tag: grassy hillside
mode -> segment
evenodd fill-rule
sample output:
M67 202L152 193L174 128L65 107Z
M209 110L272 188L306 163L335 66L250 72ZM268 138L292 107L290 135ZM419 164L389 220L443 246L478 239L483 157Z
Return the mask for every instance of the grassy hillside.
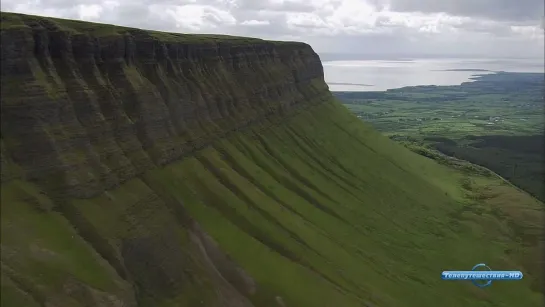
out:
M101 305L117 307L108 293L122 299L131 289L116 262L121 260L131 276L136 293L141 306L221 306L221 299L217 295L218 282L207 278L200 254L190 247L191 237L183 218L188 212L230 257L249 274L260 287L245 294L255 306L505 306L540 306L543 302L542 255L543 231L540 218L543 213L543 204L498 179L455 170L418 155L382 136L335 101L306 110L269 129L250 128L224 139L188 158L151 171L93 199L71 200L59 208L34 185L18 180L2 186L2 306L38 306L44 297L53 296L72 279L71 285L85 284L95 289L91 292L71 291L76 299L58 297L57 306L84 306L77 297L85 293ZM465 270L482 261L494 269L524 271L524 280L512 282L494 282L490 288L480 289L467 282L442 281L439 274L444 270ZM169 270L192 278L153 275L154 270L131 260L134 255L149 260L149 266L169 267L169 257L183 257L184 267ZM160 240L179 240L180 254L164 249ZM218 269L231 284L241 290L229 268L218 265ZM165 257L149 256L154 248ZM141 249L136 253L126 252L132 247Z

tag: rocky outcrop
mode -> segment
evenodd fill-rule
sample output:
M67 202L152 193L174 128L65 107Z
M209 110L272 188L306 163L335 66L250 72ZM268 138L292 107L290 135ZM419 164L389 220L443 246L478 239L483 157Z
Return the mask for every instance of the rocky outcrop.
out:
M234 131L285 116L300 108L329 99L328 89L324 82L320 59L308 45L301 43L264 41L259 39L199 36L161 33L103 25L2 13L1 77L2 165L8 160L11 167L2 167L2 181L22 176L40 184L57 197L88 198L119 185L145 171L178 160Z

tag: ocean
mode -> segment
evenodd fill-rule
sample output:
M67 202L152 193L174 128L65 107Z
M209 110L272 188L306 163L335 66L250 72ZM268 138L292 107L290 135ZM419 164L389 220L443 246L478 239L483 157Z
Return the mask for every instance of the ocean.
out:
M518 72L544 72L544 60L534 59L421 59L393 60L323 61L325 79L331 91L382 91L387 89L419 85L457 85L467 81L471 81L470 77L477 74L493 73L495 71Z

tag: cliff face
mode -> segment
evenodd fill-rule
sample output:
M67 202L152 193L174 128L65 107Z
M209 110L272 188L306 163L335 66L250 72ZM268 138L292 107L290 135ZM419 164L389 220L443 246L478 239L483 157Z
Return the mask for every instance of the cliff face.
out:
M189 215L179 201L166 198L148 186L142 174L189 156L234 132L266 127L276 121L281 121L298 110L330 99L319 58L307 44L233 37L181 35L15 14L2 13L1 50L1 104L2 134L3 241L16 243L2 245L3 291L8 305L87 306L156 306L170 301L175 306L253 306L247 296L263 305L283 306L282 299L273 293L260 295L255 281L229 259ZM28 247L62 257L67 247L91 255L86 268L71 268L65 260L59 260L63 268L35 256ZM36 214L48 224L37 228L18 219ZM66 241L64 252L43 242ZM29 264L45 266L41 273L27 269ZM96 274L105 282L96 284L90 275ZM58 283L51 283L50 273L56 271ZM59 232L56 239L47 234L52 228ZM99 215L110 215L109 223ZM42 279L35 279L36 274L49 276ZM51 219L62 219L61 223L51 223ZM15 234L22 231L27 233L22 238Z
M177 160L232 132L265 120L323 100L329 95L319 58L307 44L263 41L259 39L198 37L151 32L140 30L82 23L3 14L2 45L2 138L9 156L28 179L57 185L49 188L72 197L91 197L130 179L145 171ZM8 180L14 175L2 172L2 180Z

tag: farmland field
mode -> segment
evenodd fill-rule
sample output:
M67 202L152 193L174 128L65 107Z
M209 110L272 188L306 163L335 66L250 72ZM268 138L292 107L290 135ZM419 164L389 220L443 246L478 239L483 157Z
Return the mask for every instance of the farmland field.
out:
M334 92L335 96L341 99L345 106L363 120L370 123L377 129L391 138L414 147L425 147L487 167L539 199L545 200L544 177L544 126L543 73L514 73L500 72L495 74L476 75L473 82L467 82L457 86L424 86L408 87L379 92Z

